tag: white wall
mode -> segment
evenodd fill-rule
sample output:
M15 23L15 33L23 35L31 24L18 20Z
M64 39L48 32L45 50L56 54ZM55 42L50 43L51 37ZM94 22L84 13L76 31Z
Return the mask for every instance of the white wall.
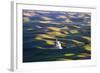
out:
M9 71L10 63L10 0L0 0L0 73L9 73L12 71ZM99 2L100 4L99 0L31 0L36 4L42 4L59 5L74 6L84 6L89 7L87 6L92 6L97 8L97 24L94 24L98 27L93 29L96 29L96 33L93 35L96 35L96 41L98 42L96 42L98 49L98 63L100 60L100 52L99 54L100 50L99 51L100 47L99 49L100 45L99 47L100 39L100 32L99 34L100 30L100 26L99 22L100 24L99 18L100 20L100 7ZM88 67L84 68L86 67L80 68L70 68L52 70L38 71L34 71L34 73L99 73L100 69L99 71L100 67L100 65L99 62L97 67ZM28 1L30 0L26 0Z

